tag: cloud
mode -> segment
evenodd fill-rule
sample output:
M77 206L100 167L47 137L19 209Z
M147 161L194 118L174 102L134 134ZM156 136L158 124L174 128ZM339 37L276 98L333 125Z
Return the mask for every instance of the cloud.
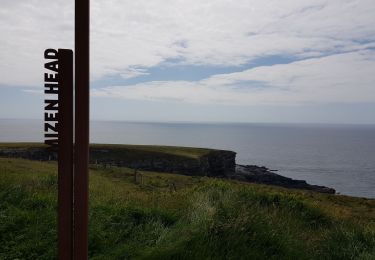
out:
M143 75L149 75L148 71L147 73L146 70L147 69L135 68L128 68L127 70L120 73L121 78L126 79L128 79L136 77Z
M43 79L43 57L44 49L49 48L73 48L73 1L55 0L57 1L12 1L6 0L1 2L0 17L0 30L1 34L0 43L0 85L17 86L25 87L36 86L42 87Z
M313 58L288 64L258 67L240 72L235 73L215 75L197 82L183 81L156 81L127 86L114 86L93 90L93 96L98 97L120 98L134 100L166 101L205 104L256 105L294 105L310 103L344 103L375 102L375 75L372 71L375 67L375 50L368 50L334 55L325 57Z
M133 68L148 68L153 67L167 60L179 59L191 65L236 66L251 62L258 58L270 55L288 55L306 59L344 52L353 52L375 47L375 29L374 25L375 2L371 0L287 0L283 1L273 0L266 1L262 0L213 0L209 1L193 0L105 0L91 0L91 72L93 81L109 75L119 75L125 78L134 77L148 72ZM73 1L23 0L11 1L3 0L0 12L0 30L2 36L0 40L0 85L42 87L43 49L50 47L73 48ZM232 98L226 89L217 88L218 98L228 94ZM150 83L136 86L141 88L157 83ZM180 86L193 86L180 82Z

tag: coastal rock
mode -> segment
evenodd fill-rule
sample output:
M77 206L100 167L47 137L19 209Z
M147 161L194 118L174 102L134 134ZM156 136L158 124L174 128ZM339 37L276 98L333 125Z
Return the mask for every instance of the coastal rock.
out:
M122 151L122 156L113 160L113 157L107 150L91 148L90 151L90 162L103 165L110 166L129 167L129 168L152 171L162 172L177 173L186 175L201 176L220 176L228 174L233 174L235 171L235 159L236 153L231 151L219 150L213 150L207 154L197 158L167 154L149 151L144 151L140 152L135 150Z
M203 171L209 174L206 175L208 176L229 176L235 173L235 168L236 166L235 161L236 153L231 151L230 151L216 150L218 151L214 151L207 155L202 157L200 161L201 166Z
M231 151L221 150L212 150L203 156L193 157L147 150L124 148L110 148L106 149L94 147L90 147L90 163L102 165L106 167L116 166L121 167L127 167L135 169L162 172L177 173L186 175L205 176L221 176L235 173L235 161L236 153ZM0 149L0 156L43 161L53 160L57 160L57 153L47 148L41 147L31 147L27 148L14 148Z
M235 161L236 153L232 151L220 150L209 150L209 152L201 156L193 157L159 151L136 149L131 148L131 146L123 147L100 148L95 146L90 148L90 163L109 167L114 166L125 167L142 170L182 174L193 176L205 176L232 179L241 181L280 186L288 188L310 190L323 193L335 194L335 190L327 187L309 184L303 180L296 180L286 177L277 174L263 166L249 165L236 165ZM30 147L28 148L6 148L0 149L0 156L5 157L12 157L45 161L57 159L57 153L50 149L43 147Z
M20 158L32 160L46 161L53 160L57 160L57 152L54 151L48 148L30 147L32 148L14 148L0 149L0 157Z
M323 186L316 185L312 185L303 180L297 180L283 176L277 174L271 171L267 168L263 166L249 165L236 165L235 175L234 173L230 178L242 181L251 182L270 185L274 185L289 188L299 189L310 190L322 193L335 194L336 192L334 189Z

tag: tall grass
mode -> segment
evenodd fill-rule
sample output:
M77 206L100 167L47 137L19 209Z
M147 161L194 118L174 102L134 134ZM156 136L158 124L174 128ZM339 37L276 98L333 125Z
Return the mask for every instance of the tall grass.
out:
M375 259L375 201L341 196L336 196L294 191L284 189L204 178L144 172L144 179L142 183L135 181L132 170L124 168L112 168L108 169L92 168L90 172L90 202L89 251L90 259ZM56 230L56 165L52 163L43 163L17 159L0 159L0 259L55 259L57 237ZM172 181L176 189L169 188Z

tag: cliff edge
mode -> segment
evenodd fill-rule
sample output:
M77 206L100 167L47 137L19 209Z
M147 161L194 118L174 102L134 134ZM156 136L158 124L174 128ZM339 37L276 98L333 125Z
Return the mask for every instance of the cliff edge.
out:
M139 145L124 145L94 144L90 146L90 164L99 165L106 167L110 167L115 166L157 172L175 173L192 176L200 176L215 177L262 184L280 186L288 188L310 190L322 193L334 194L335 190L327 187L309 184L303 180L296 180L279 175L262 166L250 165L236 165L236 153L232 151L202 148L167 146ZM19 143L21 144L0 144L0 157L9 157L45 161L57 159L57 153L50 149L44 145L35 143L31 144Z

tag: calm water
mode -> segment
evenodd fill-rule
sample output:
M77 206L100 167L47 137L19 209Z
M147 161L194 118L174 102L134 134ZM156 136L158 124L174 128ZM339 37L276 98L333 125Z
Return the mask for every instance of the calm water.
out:
M183 146L206 147L232 150L237 152L237 163L262 165L279 170L280 174L293 178L306 180L310 183L334 187L339 193L356 196L375 198L375 126L335 125L258 124L199 124L177 123L140 123L118 122L92 122L91 129L91 142L102 143L178 145ZM27 141L42 141L42 122L35 120L0 120L0 142Z

